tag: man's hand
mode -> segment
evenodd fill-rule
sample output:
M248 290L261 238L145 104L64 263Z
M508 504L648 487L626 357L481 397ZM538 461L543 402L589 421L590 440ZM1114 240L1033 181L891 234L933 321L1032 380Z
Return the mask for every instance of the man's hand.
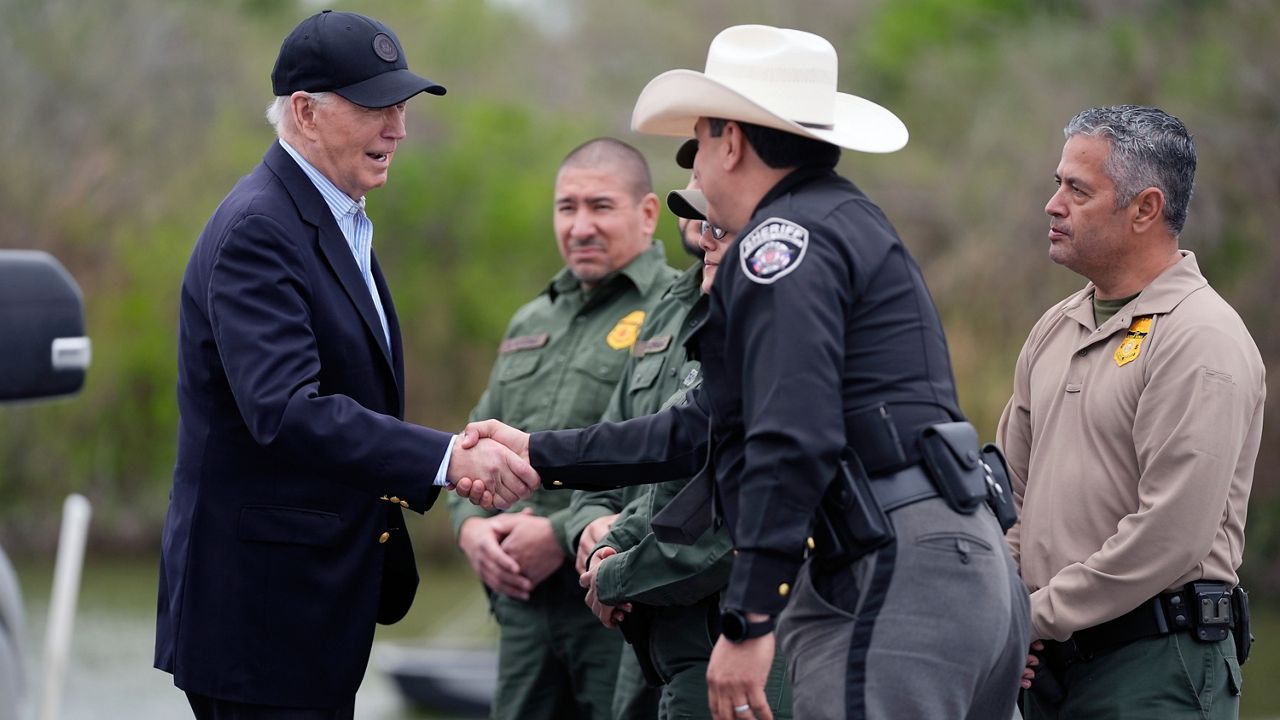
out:
M618 512L610 515L601 516L586 526L580 536L577 550L575 568L580 575L585 572L592 552L618 517Z
M597 559L591 569L581 574L579 581L580 586L587 589L584 601L605 627L616 628L619 624L632 609L632 605L628 603L620 606L610 606L600 602L597 594L596 581L598 571L607 558L617 554L616 550L607 546L601 548L596 554Z
M528 450L529 440L529 434L507 425L497 420L492 419L469 423L461 435L461 448L468 449L476 445L479 440L488 438L506 446L527 462L529 458Z
M566 558L563 550L556 538L549 518L532 515L532 510L527 508L520 513L512 513L505 516L515 519L511 530L501 542L500 548L519 565L521 572L531 583L531 587L536 587L563 564Z
M476 574L488 588L496 592L526 601L535 584L522 574L520 564L501 548L500 544L514 529L519 514L503 514L487 518L473 517L465 520L460 529L458 542Z
M1036 640L1031 643L1030 652L1027 656L1026 662L1020 683L1022 689L1030 689L1035 679L1037 670L1041 663L1038 653L1044 650L1044 643L1040 640Z
M527 461L527 450L523 451L523 457L496 440L472 434L470 427L456 442L446 475L450 488L473 503L489 509L507 509L520 499L530 496L539 484L539 478ZM494 421L487 421L514 433L524 436L524 447L527 448L527 434L514 430ZM497 431L505 437L508 433Z
M717 642L713 650L707 670L709 707L715 720L772 720L772 713L765 694L765 686L775 650L774 632L760 637L746 640L741 643L733 643L722 637ZM742 708L744 712L736 712L734 708Z

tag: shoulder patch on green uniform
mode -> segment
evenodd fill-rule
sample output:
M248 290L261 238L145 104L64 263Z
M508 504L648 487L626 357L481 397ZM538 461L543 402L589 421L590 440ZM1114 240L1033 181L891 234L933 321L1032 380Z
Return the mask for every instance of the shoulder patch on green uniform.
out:
M545 346L549 340L549 333L544 332L539 334L520 336L509 338L503 341L500 346L499 353L504 354L518 351L534 349Z
M759 284L771 284L795 270L804 258L809 240L809 231L793 221L774 217L763 221L744 238L739 241L741 267L747 278Z

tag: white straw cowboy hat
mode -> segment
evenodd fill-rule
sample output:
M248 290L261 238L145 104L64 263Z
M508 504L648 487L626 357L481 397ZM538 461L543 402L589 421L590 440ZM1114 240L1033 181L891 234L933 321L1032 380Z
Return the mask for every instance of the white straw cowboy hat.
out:
M852 150L871 153L889 153L904 147L909 135L903 122L889 110L866 99L837 91L837 53L829 42L813 33L761 25L743 25L726 28L710 44L704 72L682 69L668 71L651 80L638 97L632 116L632 129L643 133L691 138L698 117L720 118L752 123L828 142Z

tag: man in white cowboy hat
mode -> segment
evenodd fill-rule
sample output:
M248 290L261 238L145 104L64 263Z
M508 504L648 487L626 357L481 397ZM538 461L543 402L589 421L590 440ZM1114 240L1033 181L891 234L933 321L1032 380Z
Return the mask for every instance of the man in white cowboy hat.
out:
M711 710L716 718L770 718L763 685L775 650L774 629L791 666L795 718L1010 718L1028 639L1028 600L987 499L992 474L979 461L977 435L959 411L943 328L918 267L881 211L863 192L834 171L841 149L891 153L907 143L901 120L875 103L836 91L837 56L829 42L811 33L763 26L737 26L722 31L711 43L705 71L675 70L659 75L640 93L631 123L636 131L698 139L694 172L708 201L707 220L740 237L726 254L711 291L708 319L692 340L705 370L705 383L689 404L626 423L525 436L493 423L472 425L464 442L491 436L528 457L545 484L562 487L601 487L651 482L700 469L713 481L713 504L734 540L734 562L721 605L721 632L707 672ZM476 500L492 499L480 483L462 482L459 489Z

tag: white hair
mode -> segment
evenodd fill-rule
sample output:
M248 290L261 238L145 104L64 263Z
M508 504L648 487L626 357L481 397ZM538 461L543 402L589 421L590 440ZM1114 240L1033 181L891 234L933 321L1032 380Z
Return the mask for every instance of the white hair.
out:
M277 96L267 107L265 113L266 119L280 137L285 118L289 116L290 109L291 95ZM309 99L319 105L324 105L332 100L332 92L317 92L315 93L307 93Z

